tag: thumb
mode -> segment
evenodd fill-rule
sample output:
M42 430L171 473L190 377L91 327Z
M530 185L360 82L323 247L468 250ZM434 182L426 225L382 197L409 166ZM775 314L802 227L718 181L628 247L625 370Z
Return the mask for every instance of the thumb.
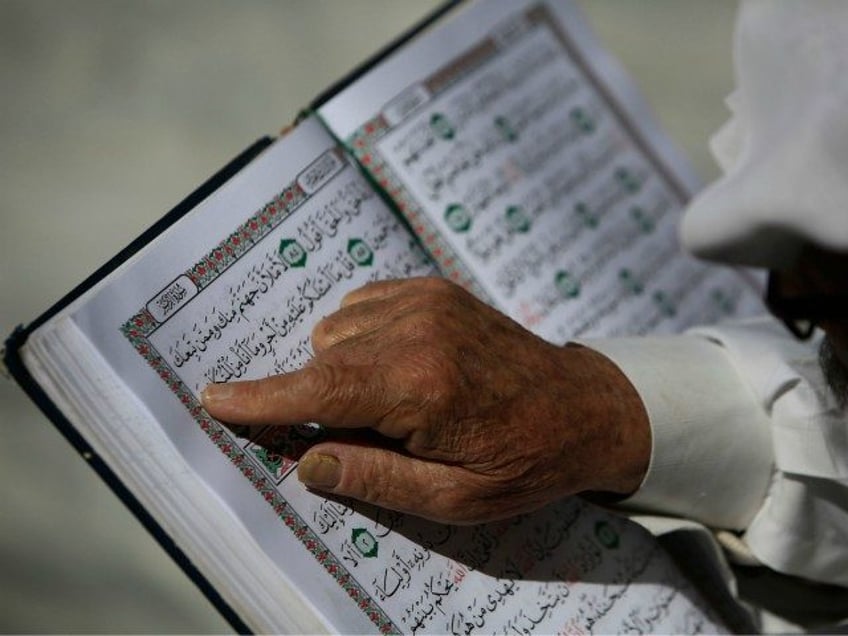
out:
M463 499L461 468L411 457L389 449L332 442L324 442L313 447L300 460L297 470L299 479L311 489L340 496L349 497L381 507L412 514L437 521L452 523L471 522L466 517L473 509Z

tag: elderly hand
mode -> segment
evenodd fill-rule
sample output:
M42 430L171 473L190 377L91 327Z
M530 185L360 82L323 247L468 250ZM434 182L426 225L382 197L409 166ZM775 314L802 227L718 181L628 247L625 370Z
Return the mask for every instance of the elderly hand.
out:
M312 334L315 357L302 370L261 380L208 386L202 400L210 415L230 423L288 425L313 421L329 428L370 428L386 438L387 444L329 441L317 444L301 458L297 475L309 487L443 522L472 523L501 519L535 509L561 497L591 489L626 494L637 488L647 468L651 445L649 427L642 403L629 381L604 356L581 346L558 347L543 341L457 286L438 278L372 283L346 296L339 311L318 323Z

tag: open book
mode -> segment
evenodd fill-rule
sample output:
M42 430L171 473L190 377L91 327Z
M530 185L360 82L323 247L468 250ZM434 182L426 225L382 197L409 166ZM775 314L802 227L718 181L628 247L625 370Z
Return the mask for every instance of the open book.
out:
M731 271L703 267L680 254L675 237L679 210L695 185L684 164L651 122L628 82L591 37L570 3L527 2L465 3L447 8L313 105L287 135L258 142L66 299L9 341L6 365L69 438L192 575L236 628L267 632L519 632L720 631L723 625L653 540L633 524L574 499L503 523L467 528L443 526L348 502L322 499L306 491L292 474L298 455L323 433L313 426L262 430L243 437L207 417L196 398L206 383L257 377L295 369L310 357L310 326L337 307L342 294L373 279L442 273L544 337L558 343L580 336L668 331L754 310L759 304L748 285Z

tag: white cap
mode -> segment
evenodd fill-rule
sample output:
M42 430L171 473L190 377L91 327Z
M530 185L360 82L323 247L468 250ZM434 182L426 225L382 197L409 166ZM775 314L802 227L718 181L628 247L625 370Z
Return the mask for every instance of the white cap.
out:
M700 257L747 265L774 268L789 266L806 243L848 254L848 2L839 0L769 1L746 0L740 8L734 43L737 90L727 99L733 116L712 139L712 150L726 174L693 199L682 222L682 239L687 248Z

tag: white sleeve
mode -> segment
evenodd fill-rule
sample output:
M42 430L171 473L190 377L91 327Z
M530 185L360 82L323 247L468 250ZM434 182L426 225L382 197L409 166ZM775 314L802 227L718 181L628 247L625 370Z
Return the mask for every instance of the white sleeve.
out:
M606 355L624 372L641 397L649 417L652 431L652 455L647 473L639 490L625 502L628 507L696 520L713 527L744 529L762 504L770 482L773 463L768 420L752 393L741 379L721 347L702 337L686 335L588 340L581 343Z
M827 386L818 363L818 341L799 343L775 320L766 317L695 329L683 336L588 340L583 343L606 355L622 369L641 396L652 424L652 458L641 488L623 506L692 519L711 527L744 530L743 540L758 559L775 570L848 587L848 415Z

